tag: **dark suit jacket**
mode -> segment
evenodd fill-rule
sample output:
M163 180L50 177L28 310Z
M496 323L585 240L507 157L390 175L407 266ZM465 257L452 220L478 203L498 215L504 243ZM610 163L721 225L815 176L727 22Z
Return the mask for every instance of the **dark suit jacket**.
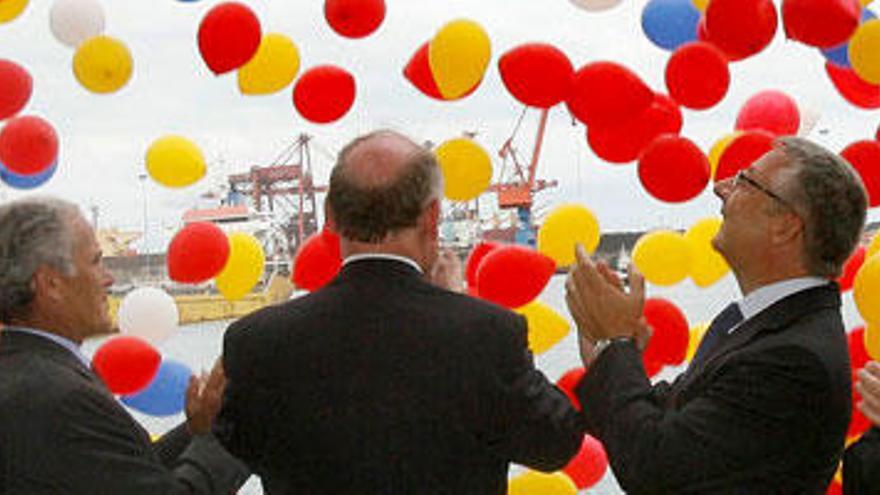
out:
M872 426L858 441L847 448L844 456L843 473L843 490L845 495L863 495L880 494L880 429Z
M748 320L699 363L694 363L671 386L663 382L652 387L642 366L639 352L631 342L612 343L596 360L577 389L589 431L603 442L619 484L629 493L824 493L838 464L851 411L851 378L845 332L839 311L840 299L836 285L831 284L790 295Z
M28 495L43 494L98 494L131 495L180 494L228 494L246 480L248 471L208 435L191 438L184 427L175 429L154 447L147 433L123 408L94 374L68 350L45 338L4 328L0 335L0 478L0 493Z
M430 285L413 267L399 261L371 259L348 263L334 282L314 293L252 314L230 326L224 341L224 365L229 382L215 432L223 444L261 476L267 494L506 493L508 463L512 461L543 470L555 470L565 465L578 449L582 438L580 419L564 395L536 370L526 346L526 326L524 318L502 308Z

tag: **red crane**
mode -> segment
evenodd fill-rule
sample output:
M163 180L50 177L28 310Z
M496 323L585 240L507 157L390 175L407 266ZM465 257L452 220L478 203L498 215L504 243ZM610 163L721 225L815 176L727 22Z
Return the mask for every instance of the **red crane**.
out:
M535 246L535 228L532 222L532 205L535 194L544 190L559 185L556 180L536 179L536 173L546 127L549 109L542 110L530 162L527 167L523 165L513 145L513 141L521 125L527 109L524 108L511 135L504 143L499 151L499 155L502 159L502 166L498 182L490 186L489 190L497 193L498 205L500 209L516 209L518 222L515 238L517 244Z

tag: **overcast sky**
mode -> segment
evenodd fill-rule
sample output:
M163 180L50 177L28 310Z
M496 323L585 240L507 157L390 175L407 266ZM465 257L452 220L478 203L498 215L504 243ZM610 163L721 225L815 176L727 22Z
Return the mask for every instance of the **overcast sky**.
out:
M562 49L577 67L594 60L613 60L629 66L657 91L665 92L663 72L669 54L650 43L641 30L640 19L646 0L625 0L611 11L587 12L564 0L387 0L388 13L380 29L370 37L354 41L337 36L324 22L322 0L252 0L245 2L258 14L264 32L280 32L290 37L299 47L302 71L318 64L333 63L350 70L356 76L358 95L352 111L335 124L314 125L298 116L292 106L290 88L270 96L239 95L234 71L218 78L209 71L198 53L196 35L201 17L219 1L180 2L173 0L104 0L107 34L126 42L134 57L134 75L126 87L111 95L95 95L80 87L71 70L74 51L54 39L49 28L50 0L34 0L17 20L0 26L0 56L24 65L34 77L34 94L24 113L40 115L53 123L61 138L60 171L41 191L71 198L85 207L98 206L101 225L141 229L145 191L151 232L176 223L185 209L195 204L199 193L225 181L226 174L268 164L302 132L314 136L313 167L319 182L325 182L336 151L351 138L379 127L397 128L419 141L441 142L470 130L493 157L512 130L522 108L503 88L497 70L497 57L518 44L535 41L552 43ZM564 201L577 201L594 210L604 231L664 226L685 227L704 216L717 214L719 205L709 189L688 204L667 205L649 197L639 185L635 165L611 165L595 157L587 146L582 124L574 125L563 104L552 109L538 176L559 181L561 186L538 197L543 210ZM783 39L781 26L770 48L748 60L731 64L731 89L720 105L703 112L684 111L684 134L705 149L733 128L737 110L750 95L765 89L781 89L822 116L811 137L837 151L850 142L871 137L878 123L878 113L856 109L839 97L823 72L824 59L817 50ZM470 98L450 103L433 101L420 93L402 77L402 70L414 51L449 20L469 18L483 25L492 40L492 61L482 86ZM137 176L144 171L144 153L152 140L169 133L185 135L201 147L210 165L206 179L184 190L168 190L148 180L144 188ZM528 158L539 114L533 110L528 113L517 140L519 152ZM0 198L13 198L22 194L3 187Z

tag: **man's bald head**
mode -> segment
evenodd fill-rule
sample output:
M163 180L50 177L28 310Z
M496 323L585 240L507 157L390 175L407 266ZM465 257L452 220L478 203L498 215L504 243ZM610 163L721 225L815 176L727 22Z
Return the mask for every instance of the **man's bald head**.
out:
M420 215L433 199L438 199L442 188L442 176L434 155L404 136L393 131L382 130L359 137L346 146L340 153L331 175L327 201L339 234L348 239L369 243L380 243L388 234L402 229L414 227Z

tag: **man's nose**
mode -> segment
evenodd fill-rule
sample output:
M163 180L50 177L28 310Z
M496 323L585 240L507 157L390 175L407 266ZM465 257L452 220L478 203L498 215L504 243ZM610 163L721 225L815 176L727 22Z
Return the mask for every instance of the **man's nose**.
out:
M732 189L733 182L732 178L726 178L726 179L716 182L713 188L714 194L720 198L723 203L729 195Z

